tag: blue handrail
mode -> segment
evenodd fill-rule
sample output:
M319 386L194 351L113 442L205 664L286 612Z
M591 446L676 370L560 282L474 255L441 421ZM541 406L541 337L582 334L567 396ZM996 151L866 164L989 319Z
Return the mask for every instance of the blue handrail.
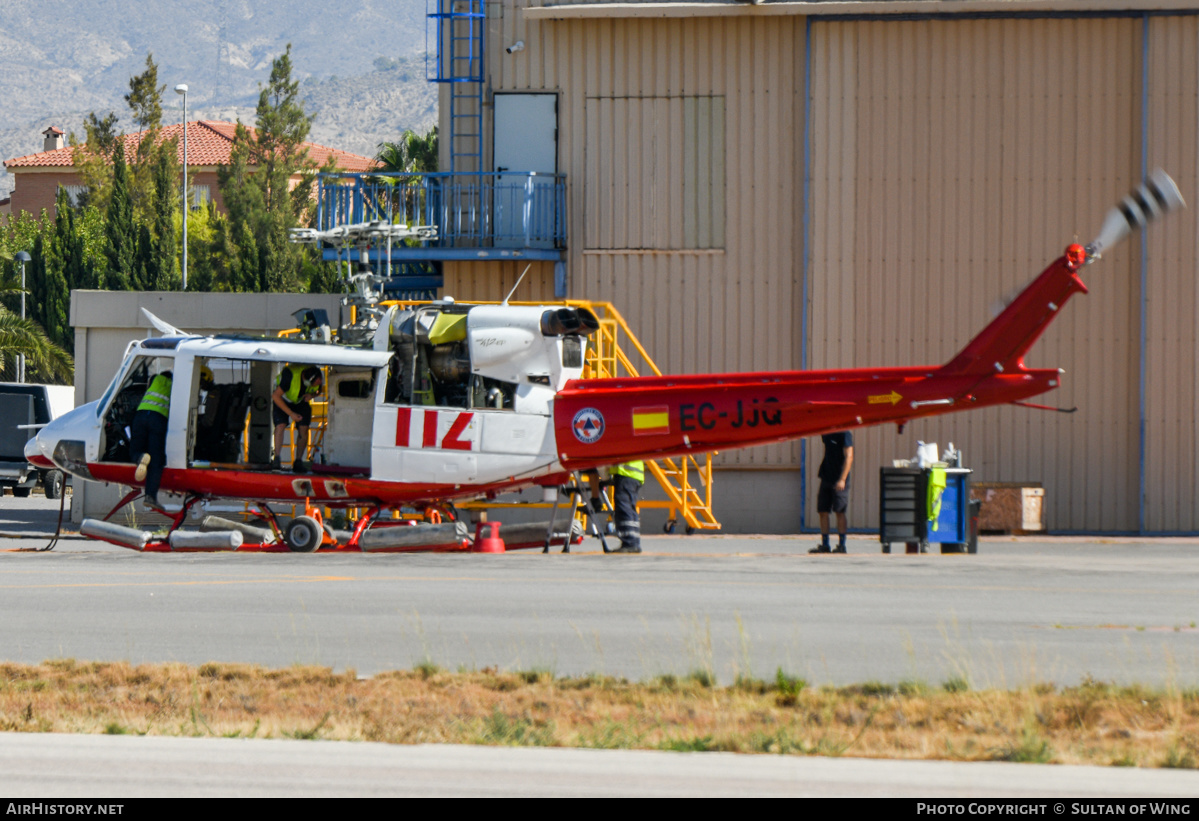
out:
M322 231L346 224L376 220L414 225L432 225L438 228L438 238L429 245L436 248L564 249L566 236L565 174L505 171L501 173L465 173L443 172L421 173L332 173L319 175L318 226Z

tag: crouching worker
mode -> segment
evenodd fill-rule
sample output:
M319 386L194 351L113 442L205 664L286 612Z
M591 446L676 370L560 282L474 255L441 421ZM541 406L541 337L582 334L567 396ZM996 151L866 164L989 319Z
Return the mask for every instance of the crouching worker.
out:
M166 460L165 448L172 382L172 371L168 370L154 376L139 404L132 421L130 433L130 453L137 461L134 477L137 482L145 482L145 504L161 510L157 496Z
M635 461L616 465L609 469L613 488L613 502L615 527L622 546L614 552L629 553L641 553L640 524L637 506L639 493L644 481L644 461ZM597 509L596 504L598 495L593 486L593 509Z
M308 447L309 430L313 411L308 400L320 394L323 379L320 369L315 366L305 366L287 365L276 379L276 387L272 395L274 430L274 457L271 464L271 470L281 470L281 454L285 429L293 421L296 425L296 433L293 443L294 460L292 468L295 473L308 473L308 464L304 460Z

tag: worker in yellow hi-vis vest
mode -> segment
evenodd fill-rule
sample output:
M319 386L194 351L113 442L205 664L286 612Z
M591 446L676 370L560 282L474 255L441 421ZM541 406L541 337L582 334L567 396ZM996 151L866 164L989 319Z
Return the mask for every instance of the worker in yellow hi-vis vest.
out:
M161 509L157 496L166 459L165 449L172 383L172 371L168 370L154 376L140 402L132 421L130 435L130 447L131 455L137 463L134 475L135 481L144 483L146 505Z
M285 430L289 423L295 422L296 432L293 442L293 473L308 473L308 466L304 458L307 452L309 431L312 415L312 409L309 400L319 395L323 381L322 373L319 367L313 366L289 365L284 367L276 381L276 387L272 395L274 431L274 456L271 465L272 470L281 470L280 458Z
M637 506L639 492L644 482L644 461L633 461L613 466L609 471L613 488L614 521L622 546L613 552L628 553L641 553L639 516ZM593 486L592 506L598 511L602 509L602 504Z

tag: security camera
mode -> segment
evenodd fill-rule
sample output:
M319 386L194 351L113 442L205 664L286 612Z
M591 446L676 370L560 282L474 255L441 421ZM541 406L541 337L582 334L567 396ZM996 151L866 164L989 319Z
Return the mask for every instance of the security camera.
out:
M510 54L518 52L524 50L524 45L523 41L518 41L506 48L506 52Z

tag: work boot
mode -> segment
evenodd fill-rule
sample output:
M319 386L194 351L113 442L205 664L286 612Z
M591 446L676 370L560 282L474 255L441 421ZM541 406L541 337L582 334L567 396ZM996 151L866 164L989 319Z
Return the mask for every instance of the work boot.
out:
M809 550L809 554L826 554L832 552L830 548L827 544L820 544L815 547Z
M625 553L640 554L642 551L639 546L623 546L611 552L618 553Z
M145 506L153 508L162 512L163 508L159 502L156 494L147 494L144 498L144 502Z
M845 545L839 545L830 552L834 553L841 554L846 554L847 550Z
M151 455L148 453L142 455L138 464L135 470L134 477L135 481L140 482L144 481L146 477L151 459Z
M280 471L282 470L280 458L277 456L272 459L269 466L269 470L274 471Z
M308 463L301 459L296 459L293 464L292 469L293 473L300 474L305 474L309 472L309 467Z

